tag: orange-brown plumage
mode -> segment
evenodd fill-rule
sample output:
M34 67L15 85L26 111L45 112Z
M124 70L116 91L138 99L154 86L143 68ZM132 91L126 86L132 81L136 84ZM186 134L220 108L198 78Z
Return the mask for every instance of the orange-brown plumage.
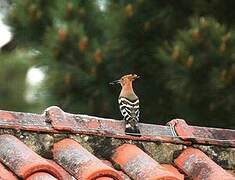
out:
M129 99L130 100L134 100L138 98L135 93L133 89L133 87L132 82L139 77L140 76L138 76L134 74L128 74L130 75L126 75L122 77L121 76L120 83L122 87L122 89L120 93L119 97L125 97Z

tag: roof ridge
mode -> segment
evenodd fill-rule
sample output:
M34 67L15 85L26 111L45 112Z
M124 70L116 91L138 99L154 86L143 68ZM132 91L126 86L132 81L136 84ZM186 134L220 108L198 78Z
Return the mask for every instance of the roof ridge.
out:
M166 126L141 123L139 125L142 137L126 135L124 131L126 129L123 121L81 114L73 114L65 112L57 106L51 106L45 110L42 114L38 114L19 112L8 111L0 110L0 128L7 128L31 131L42 132L63 133L67 132L77 134L84 134L117 138L137 140L168 142L172 143L189 145L194 144L200 144L215 145L227 147L235 147L235 130L230 129L214 128L191 126L187 124L185 120L181 119L175 119L169 122Z

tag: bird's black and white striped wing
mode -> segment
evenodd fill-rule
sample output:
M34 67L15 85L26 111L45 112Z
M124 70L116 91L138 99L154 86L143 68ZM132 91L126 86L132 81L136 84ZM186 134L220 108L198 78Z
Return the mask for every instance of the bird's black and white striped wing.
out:
M121 113L126 121L135 121L137 123L139 120L139 113L140 115L139 106L139 101L138 97L137 99L132 101L124 97L119 97L118 102L119 102L119 106Z

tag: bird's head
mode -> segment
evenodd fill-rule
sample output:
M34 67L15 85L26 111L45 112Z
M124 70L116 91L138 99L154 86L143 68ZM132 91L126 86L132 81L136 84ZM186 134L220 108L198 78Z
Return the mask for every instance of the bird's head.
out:
M113 85L116 84L121 84L121 86L124 86L126 83L134 81L134 80L139 78L141 76L139 76L135 74L127 74L129 75L125 75L123 76L119 79L109 83Z

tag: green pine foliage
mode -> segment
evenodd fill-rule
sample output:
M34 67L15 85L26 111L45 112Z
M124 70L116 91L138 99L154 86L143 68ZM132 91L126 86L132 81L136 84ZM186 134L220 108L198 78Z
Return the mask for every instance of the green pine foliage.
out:
M52 22L48 15L49 15L49 8L54 4L54 0L47 1L41 0L14 0L11 4L11 9L8 18L8 24L13 26L14 27L13 31L18 40L20 44L29 42L30 44L35 43L35 44L40 43L45 32L45 27L51 24Z
M66 111L76 113L84 113L99 116L121 119L117 103L117 97L121 87L112 87L107 83L127 73L136 73L142 77L133 84L141 101L141 122L164 124L173 118L185 118L187 122L198 125L228 127L235 127L233 111L235 105L233 101L234 97L234 45L234 14L233 1L223 1L213 0L209 2L201 0L183 1L166 0L71 0L67 1L59 0L11 0L12 8L7 19L16 37L18 47L25 47L38 50L40 55L34 58L34 64L46 67L46 80L44 85L42 86L46 103L43 107L56 104ZM104 10L99 9L99 2L105 6Z
M21 1L15 0L11 11L8 18L10 23L14 28L15 36L20 46L22 43L34 45L42 54L37 60L37 64L48 67L47 78L43 91L49 91L46 97L47 105L58 105L66 111L107 115L108 111L106 107L111 107L105 102L110 100L106 99L108 83L105 68L103 68L104 51L102 45L106 42L103 30L104 26L103 20L104 16L100 11L96 1L77 0L65 1L61 0L57 1L45 1L41 0L29 1ZM33 6L33 13L31 10ZM18 12L20 16L16 15Z
M217 70L223 71L222 75L226 70L221 70L226 66L232 69L232 57L234 56L233 43L234 45L233 33L222 25L221 13L219 7L224 2L214 1L211 5L203 1L180 1L176 3L169 1L147 1L141 0L118 5L121 7L116 12L121 17L119 21L121 26L117 28L116 34L112 34L111 39L115 42L111 50L111 59L115 60L110 69L116 71L117 69L123 73L130 72L138 72L142 79L135 84L137 91L142 101L141 104L142 121L153 123L164 123L173 118L185 118L190 123L208 126L218 126L223 127L230 126L234 126L232 109L234 109L234 104L232 103L234 86L233 81L231 78L231 85L227 90L222 89L218 90L221 85L216 79L218 75L212 79L203 77L209 68L214 69L215 64L203 62L207 55L216 59L220 58L221 63L217 64ZM186 66L186 70L198 57L202 62L195 72L182 74L181 69ZM184 57L185 65L178 68L172 58L179 55L179 51L183 51L186 57ZM208 27L203 31L204 41L197 44L193 42L196 39L199 28L203 28L208 22ZM232 8L227 8L223 18L226 19L225 23L230 23L232 15ZM190 18L200 16L215 16L216 20L212 18ZM191 99L187 100L185 98L186 94L191 94ZM224 55L220 55L225 46L226 51ZM204 80L206 87L201 83L199 79ZM209 81L215 81L211 87ZM209 52L207 46L212 46ZM234 26L231 22L228 27ZM171 53L167 54L169 48ZM226 94L228 89L230 95ZM182 87L179 91L178 86ZM225 41L220 39L224 37ZM214 14L217 9L218 13ZM225 11L224 7L221 11ZM229 112L229 116L225 115ZM117 15L112 18L117 18ZM189 88L193 90L186 90ZM219 51L218 46L221 48ZM181 95L177 92L180 91Z
M143 122L154 123L164 123L175 117L171 104L172 99L174 98L169 90L165 88L165 78L163 75L164 64L155 57L154 55L158 46L160 46L165 39L172 39L176 30L187 25L188 17L192 11L179 9L179 6L186 10L186 7L190 7L190 2L188 3L179 2L179 4L171 3L173 1L146 1L141 0L137 1L127 1L124 3L116 4L110 7L109 11L116 16L109 17L114 19L113 21L117 22L116 18L120 24L109 37L111 44L109 51L109 60L113 63L107 64L109 72L115 74L116 78L123 74L134 72L141 76L141 79L135 82L134 85L137 93L140 97L141 103L141 119Z
M212 18L205 18L195 18L191 19L190 27L184 30L178 32L173 42L166 43L164 47L159 48L157 56L166 66L164 75L167 79L166 86L173 94L174 98L172 102L174 107L174 112L178 113L180 117L183 117L192 122L198 122L198 119L201 119L200 124L214 126L215 122L218 126L224 127L228 125L233 125L233 121L234 115L233 110L235 107L233 100L235 96L234 92L235 88L235 53L234 49L235 45L235 35L234 31L227 30L225 26L222 25Z

